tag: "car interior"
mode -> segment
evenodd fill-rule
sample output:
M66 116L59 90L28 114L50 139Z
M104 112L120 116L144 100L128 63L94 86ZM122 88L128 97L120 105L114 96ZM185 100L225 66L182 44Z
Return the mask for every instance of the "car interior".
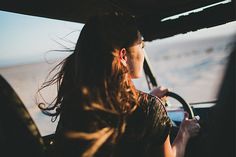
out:
M208 28L236 20L236 9L234 1L226 0L210 0L206 1L200 0L185 0L176 2L168 1L141 0L137 1L131 0L104 0L100 1L90 0L71 0L56 2L58 3L40 1L34 2L25 2L13 0L9 0L5 2L0 2L0 10L22 14L83 23L92 15L100 13L113 12L124 12L135 16L138 22L145 41L150 41L156 39L160 39L173 36L180 33L184 33L202 28ZM201 130L200 135L191 140L186 151L186 157L209 156L226 156L231 157L235 156L235 108L236 78L235 80L236 70L236 58L235 54L236 47L235 45L230 55L226 70L220 87L218 93L218 98L216 103L213 107L203 108L199 107L195 108L185 101L178 93L170 92L166 95L179 101L183 106L183 110L187 111L192 118L197 115L201 117L200 120ZM54 149L53 146L53 140L54 134L50 134L45 136L41 135L38 128L21 99L8 81L4 77L0 75L0 103L2 112L0 115L0 138L1 156L7 156L12 157L16 155L27 157L44 157L53 156ZM158 85L151 69L148 59L145 58L144 71L150 89ZM172 120L175 125L171 136L172 142L176 134L181 121ZM191 13L185 13L190 10L197 9L201 7L207 7L201 11ZM180 14L178 18L172 16Z

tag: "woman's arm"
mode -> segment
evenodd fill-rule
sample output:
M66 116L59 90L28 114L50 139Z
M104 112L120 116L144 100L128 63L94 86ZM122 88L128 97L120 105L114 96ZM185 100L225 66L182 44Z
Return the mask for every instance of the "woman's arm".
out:
M171 147L170 140L170 136L168 136L163 146L163 151L164 157L183 157L185 152L185 150L187 143L188 140L187 139L180 136L178 136L176 137L174 142L173 143Z
M188 115L189 114L185 113L185 117L182 123L181 123L179 131L174 141L171 146L169 134L163 146L163 151L164 157L184 157L186 147L188 140L192 137L196 136L198 133L200 129L200 125L198 124L197 120L193 119L188 119Z
M174 141L171 146L169 134L167 137L164 143L163 147L163 151L164 157L183 157L185 153L186 146L190 138L197 135L200 129L200 125L198 123L196 119L188 119L189 115L186 111L184 117L184 118L180 126L180 128L176 137ZM155 88L149 93L162 99L162 101L166 99L167 98L163 97L168 91L169 90L163 87L157 87L159 88ZM162 113L164 112L159 112L159 114ZM160 108L159 109L160 111Z

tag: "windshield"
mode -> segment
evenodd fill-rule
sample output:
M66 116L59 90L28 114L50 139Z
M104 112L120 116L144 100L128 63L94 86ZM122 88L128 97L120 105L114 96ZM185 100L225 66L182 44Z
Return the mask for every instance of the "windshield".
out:
M216 100L219 88L227 61L228 61L228 57L235 43L233 39L236 35L236 22L232 22L219 26L178 35L172 37L145 43L145 49L150 62L152 71L157 80L159 86L160 85L166 87L180 95L188 101L194 103L212 101ZM147 85L144 78L138 80L134 80L137 88L148 91Z
M52 50L73 49L75 43L79 35L81 29L83 25L81 24L56 20L23 15L0 11L1 28L0 31L0 39L1 45L0 50L1 54L0 61L0 74L3 75L14 89L29 111L33 119L36 123L42 136L49 134L54 133L57 122L50 124L51 118L43 115L37 106L35 95L47 76L48 72L61 60L71 53L66 52L54 51ZM215 99L218 87L227 61L227 57L232 46L231 38L235 35L236 22L232 22L215 28L201 30L183 35L179 35L169 38L147 42L145 48L151 63L153 71L160 85L167 87L176 92L185 98L190 102L206 101ZM146 82L145 77L134 81L137 88L148 92L148 88ZM51 102L56 95L56 88L47 90L43 95L47 102Z

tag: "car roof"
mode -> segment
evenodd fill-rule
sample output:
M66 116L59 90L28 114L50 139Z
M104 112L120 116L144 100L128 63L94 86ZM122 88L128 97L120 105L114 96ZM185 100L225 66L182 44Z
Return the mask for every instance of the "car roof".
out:
M98 14L110 12L114 12L121 13L119 12L127 13L136 17L142 33L146 41L168 37L173 35L210 27L226 23L235 20L235 8L232 0L183 0L179 1L161 0L98 0L73 0L51 1L29 1L7 0L9 1L0 2L0 10L29 15L44 17L75 22L85 23L89 17ZM180 16L179 18L165 19L165 18L176 15L184 12L186 16ZM201 7L206 7L200 11L195 10L192 14L187 12Z

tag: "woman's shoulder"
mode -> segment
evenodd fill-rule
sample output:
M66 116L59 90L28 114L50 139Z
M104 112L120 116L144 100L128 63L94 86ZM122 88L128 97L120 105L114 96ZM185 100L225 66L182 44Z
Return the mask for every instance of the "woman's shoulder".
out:
M142 101L146 101L144 100L148 101L146 100L152 100L159 99L157 97L148 93L142 91L138 91L139 95L139 99Z
M149 129L152 130L148 133L150 138L150 142L153 139L159 139L152 142L159 144L161 143L163 144L166 138L169 133L172 126L171 120L170 119L168 115L165 107L160 98L157 97L147 93L141 92L140 93L140 106L143 110L146 115L147 120L149 124Z
M162 112L166 113L165 107L161 100L161 99L156 96L152 95L151 94L140 91L139 92L139 105L143 110L145 112L149 113L151 110L157 112Z

